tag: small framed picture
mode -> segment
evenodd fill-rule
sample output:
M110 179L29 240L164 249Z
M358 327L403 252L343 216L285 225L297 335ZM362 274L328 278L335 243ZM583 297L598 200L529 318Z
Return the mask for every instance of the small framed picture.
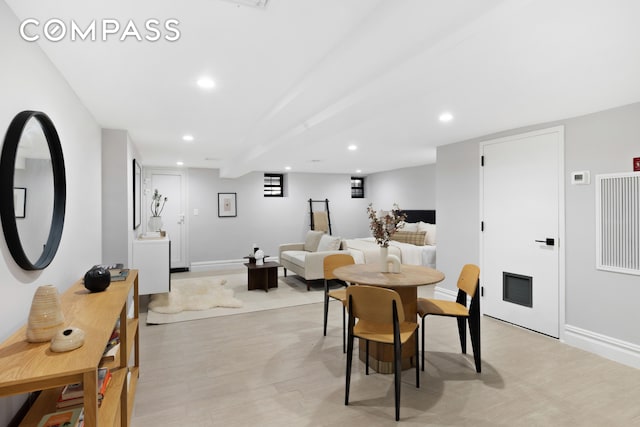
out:
M218 193L218 217L237 217L237 193Z
M14 200L15 218L25 218L26 208L26 188L18 187L14 187Z

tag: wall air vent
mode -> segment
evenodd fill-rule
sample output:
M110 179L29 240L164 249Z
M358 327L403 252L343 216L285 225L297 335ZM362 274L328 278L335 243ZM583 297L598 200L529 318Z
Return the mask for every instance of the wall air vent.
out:
M597 175L596 181L596 269L636 275L640 275L640 172L628 173Z
M269 0L223 0L232 3L233 3L239 6L246 6L258 8L262 8L262 9L266 8L267 4Z

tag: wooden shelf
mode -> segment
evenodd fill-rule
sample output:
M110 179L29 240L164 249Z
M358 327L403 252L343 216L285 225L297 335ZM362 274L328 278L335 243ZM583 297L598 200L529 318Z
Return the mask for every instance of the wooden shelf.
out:
M106 390L102 404L98 410L98 426L109 426L120 425L115 422L119 413L120 397L123 392L123 387L126 381L127 368L123 368L112 372L112 379Z
M128 386L128 399L129 399L127 407L128 409L127 419L131 420L134 404L136 390L139 377L139 367L134 367L130 369L130 376ZM125 381L125 387L127 387L127 383Z
M112 282L105 292L91 293L84 288L81 280L77 281L61 296L61 300L67 326L77 327L85 331L85 344L76 350L63 353L53 353L49 348L49 343L27 343L26 338L26 325L0 345L0 359L3 365L0 371L0 396L43 390L20 426L36 426L43 415L56 411L56 402L63 385L79 382L85 382L85 426L128 426L139 372L139 332L138 281L137 270L131 270L126 281ZM97 408L97 394L90 391L96 389L97 371L105 347L119 318L121 326L120 336L123 344L114 362L107 364L112 372L112 378L104 397L101 408ZM127 318L129 296L133 290L134 318ZM133 366L128 366L132 354L134 359ZM131 372L128 388L126 375ZM120 416L125 410L126 417Z
M106 367L112 370L117 369L120 365L120 352L122 348L122 345L120 345L118 350L113 361L104 362L99 365L102 367ZM133 333L127 335L126 349L127 359L135 347L135 345L137 338L137 334L131 334ZM139 326L139 319L135 318L128 318L127 321L127 331L137 331ZM136 361L135 366L139 365Z
M27 415L20 424L21 427L36 427L40 420L43 414L49 413L55 410L57 399L63 387L57 387L53 389L43 390Z

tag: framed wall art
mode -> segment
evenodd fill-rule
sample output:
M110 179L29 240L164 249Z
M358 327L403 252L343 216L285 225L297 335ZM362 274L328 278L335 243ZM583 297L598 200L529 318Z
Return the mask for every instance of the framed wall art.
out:
M237 217L237 193L218 193L218 217Z
M133 158L133 229L136 230L140 226L141 222L142 200L142 189L141 182L142 176L141 167L139 163Z

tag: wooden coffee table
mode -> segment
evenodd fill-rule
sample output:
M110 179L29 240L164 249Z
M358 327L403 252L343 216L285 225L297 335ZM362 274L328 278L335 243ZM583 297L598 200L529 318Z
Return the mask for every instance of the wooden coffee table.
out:
M248 270L248 290L262 289L268 292L269 288L278 288L278 268L280 264L276 262L265 262L261 265L257 265L256 263L244 263Z

